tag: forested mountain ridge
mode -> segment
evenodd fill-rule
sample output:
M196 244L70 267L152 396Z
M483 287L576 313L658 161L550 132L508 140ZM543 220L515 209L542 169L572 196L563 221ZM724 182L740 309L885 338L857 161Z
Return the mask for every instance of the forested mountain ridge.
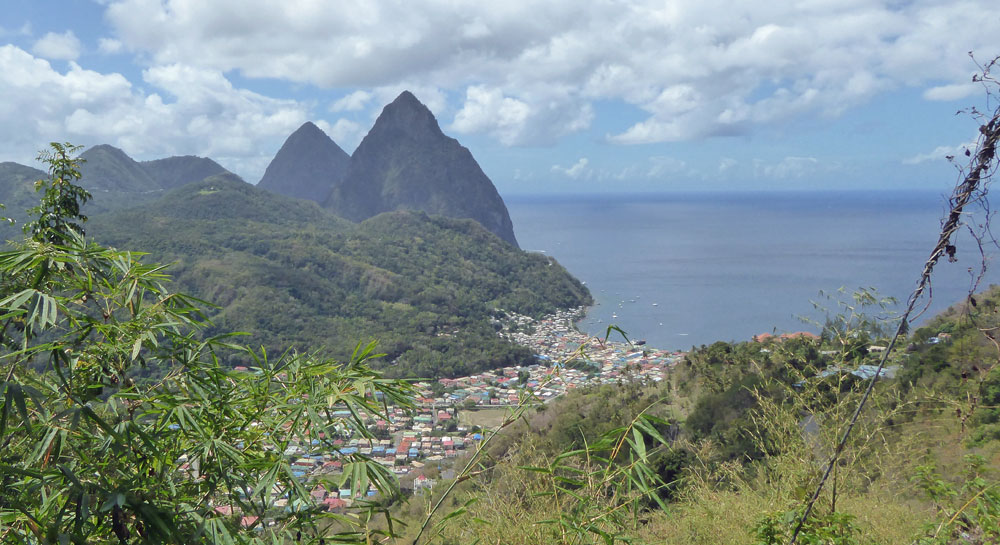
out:
M85 206L85 211L91 214L133 206L154 200L162 196L165 191L218 174L229 173L226 169L211 159L192 156L179 156L140 162L134 160L123 151L110 145L103 144L89 148L81 154L82 164L80 185L90 191L95 198Z
M212 159L193 156L177 156L148 161L135 161L121 149L101 143L86 150L79 156L82 161L80 186L88 190L94 197L81 208L84 214L89 215L132 207L158 199L168 190L215 175L231 173ZM46 177L46 173L38 169L12 162L0 163L0 202L6 206L1 215L15 219L18 225L0 225L0 240L18 239L22 236L20 225L27 217L26 210L37 205L39 197L34 188L35 182Z
M505 204L493 184L479 166L468 149L443 133L430 110L406 90L386 107L353 155L349 156L313 122L306 122L289 136L270 163L257 187L285 196L317 202L344 218L357 222L387 211L413 210L455 218L473 219L505 241L517 247L512 223ZM229 171L211 159L193 156L180 156L148 161L135 161L122 150L107 144L100 144L83 151L80 185L96 197L84 206L84 213L89 214L124 209L153 201L169 190ZM4 163L0 171L0 185L11 189L2 195L10 216L19 220L24 218L22 210L35 204L30 182L44 177L44 173L15 163ZM8 228L0 233L9 238Z
M80 168L81 174L81 187L85 188L92 193L150 193L164 189L140 164L129 156L121 149L105 144L100 144L87 149L80 156L83 162Z
M256 188L209 159L187 156L140 162L111 145L94 146L81 154L81 185L93 194L83 210L91 219L83 227L99 243L151 252L150 260L175 263L171 270L182 290L216 305L207 334L232 331L250 332L249 344L266 346L271 352L292 348L303 351L321 350L344 361L358 342L378 340L395 375L432 377L462 375L489 368L533 362L534 354L497 336L493 319L501 309L534 316L591 303L590 292L551 258L518 250L508 212L495 188L466 149L442 133L431 111L406 91L386 108L351 159L313 123L306 123L288 138ZM32 184L46 173L6 162L0 169L0 185L11 216L23 222L23 210L38 203ZM20 225L3 229L5 238L20 239ZM335 193L326 198L324 186Z
M0 167L0 202L6 207L0 211L0 215L12 218L20 222L27 217L26 210L38 204L38 197L34 189L34 182L44 177L45 173L40 170L13 162L1 162ZM0 223L0 235L5 239L12 235L19 235L20 231L7 222Z
M175 263L170 270L180 288L220 306L212 315L214 325L206 334L243 330L253 335L247 344L266 346L271 352L292 348L304 351L323 350L345 359L359 341L378 340L394 375L409 376L447 376L534 360L532 352L499 339L490 319L500 308L533 315L590 303L589 292L550 257L523 252L493 236L475 221L429 216L423 212L399 211L380 215L355 225L308 201L284 197L247 184L232 174L223 174L171 191L156 201L134 208L94 216L87 225L88 233L101 242L124 248L144 248L152 260Z
M229 173L229 171L211 159L202 157L186 155L187 156L174 156L155 160L138 162L140 166L158 183L161 189L167 190L175 188L216 175Z

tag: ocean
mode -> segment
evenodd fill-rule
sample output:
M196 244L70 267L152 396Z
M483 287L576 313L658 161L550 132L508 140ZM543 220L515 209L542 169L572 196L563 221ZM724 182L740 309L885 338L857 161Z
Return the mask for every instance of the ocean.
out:
M849 293L859 288L875 288L880 296L896 297L900 313L937 238L946 200L942 193L914 192L791 192L787 193L703 193L595 196L513 196L505 198L521 248L551 255L589 287L597 302L578 325L586 332L602 336L610 323L619 326L633 339L641 339L658 348L685 350L715 341L745 341L760 333L803 331L819 332L819 326L806 320L823 322L826 313L814 308L813 302L822 303L836 313L836 301L821 296L821 291L835 296L842 287ZM981 260L978 248L967 234L958 240L957 263L941 262L935 271L931 304L916 324L964 298L971 284L970 268L978 272ZM992 269L983 280L983 289L999 276ZM987 256L998 251L995 246L986 246Z

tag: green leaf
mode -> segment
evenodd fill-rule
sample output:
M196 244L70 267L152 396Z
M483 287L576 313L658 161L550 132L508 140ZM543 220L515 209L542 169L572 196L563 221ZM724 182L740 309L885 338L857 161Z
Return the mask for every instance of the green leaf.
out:
M29 434L33 433L31 422L25 402L24 395L21 385L16 383L8 383L7 390L7 395L9 400L12 400L20 416L25 427Z
M0 399L3 399L3 404L0 408L0 437L6 437L7 429L7 424L9 416L10 408L12 401L7 381L5 381L0 383Z
M643 436L637 428L633 427L632 432L634 441L632 444L633 448L635 449L641 459L646 460L646 453L645 440Z
M131 356L131 360L134 361L137 357L142 347L142 342L143 338L139 336L135 341L132 348Z
M646 421L649 415L643 414L641 418L634 423L634 427L641 429L644 433L657 440L661 444L665 445L669 444L655 428Z

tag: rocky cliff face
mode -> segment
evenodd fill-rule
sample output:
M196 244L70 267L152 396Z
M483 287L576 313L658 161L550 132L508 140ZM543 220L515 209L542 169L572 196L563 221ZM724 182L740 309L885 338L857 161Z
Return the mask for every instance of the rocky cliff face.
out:
M333 186L342 179L347 170L350 158L338 145L313 123L307 122L289 136L267 168L264 175L258 184L261 189L291 197L311 200L320 203L326 201Z
M510 218L504 203L493 184L483 172L469 151L454 139L444 135L430 110L407 91L386 106L372 128L352 156L348 170L342 181L334 185L325 205L339 215L357 222L384 212L398 210L417 210L448 217L473 219L512 245L517 246Z

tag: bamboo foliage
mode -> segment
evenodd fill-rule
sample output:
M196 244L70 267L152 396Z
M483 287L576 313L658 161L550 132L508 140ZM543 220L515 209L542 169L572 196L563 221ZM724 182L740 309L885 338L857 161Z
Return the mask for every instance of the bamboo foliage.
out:
M359 346L350 362L338 363L316 354L285 353L275 357L240 346L233 335L202 339L195 335L205 323L202 301L170 291L163 266L143 264L140 254L97 246L66 222L51 222L62 230L41 227L26 241L0 256L0 543L276 543L286 539L364 542L370 537L365 525L381 507L367 502L353 512L334 514L322 511L293 471L286 450L297 445L335 450L334 439L352 433L367 434L366 416L385 415L389 403L405 407L412 401L409 384L385 379L369 368L375 345ZM351 456L340 484L363 496L372 486L386 498L398 495L398 484L385 468L364 457ZM220 355L236 353L247 367L239 372L220 364ZM326 520L337 518L348 531L326 536ZM46 183L72 184L72 176ZM141 378L151 368L159 379ZM287 508L275 507L279 499L287 500ZM53 161L67 160L56 152Z

